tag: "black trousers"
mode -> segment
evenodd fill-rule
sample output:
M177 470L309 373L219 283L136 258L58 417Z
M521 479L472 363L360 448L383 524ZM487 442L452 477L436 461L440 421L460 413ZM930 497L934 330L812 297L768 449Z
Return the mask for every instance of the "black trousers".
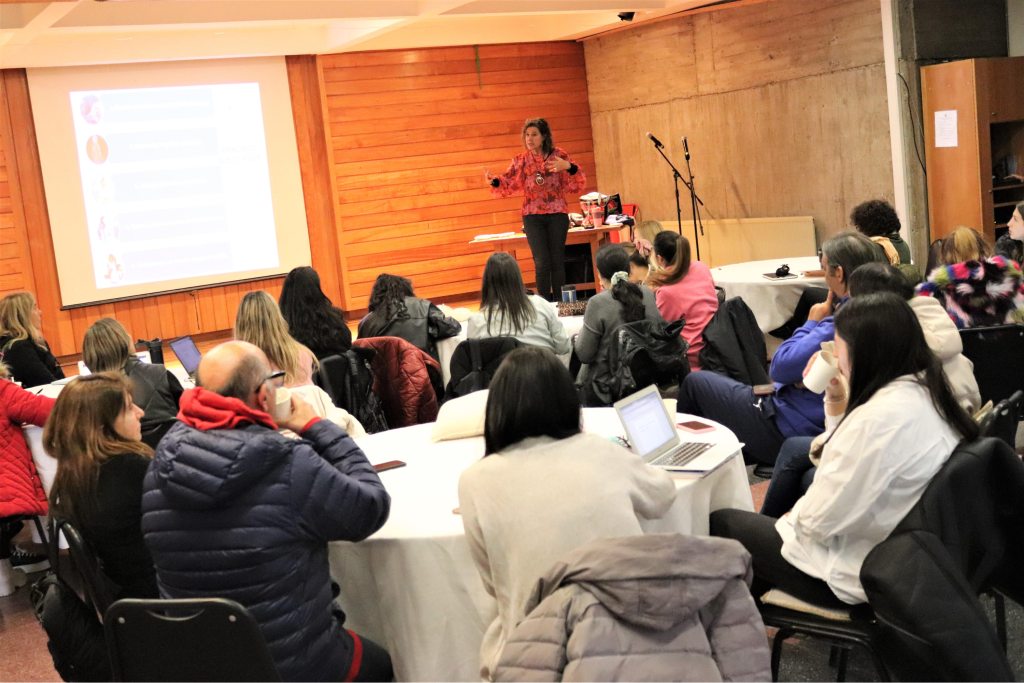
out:
M524 230L535 262L537 294L550 301L561 300L561 289L565 282L565 244L569 226L568 214L532 214L523 216Z
M758 600L771 588L776 587L800 599L822 607L849 608L847 604L839 600L824 581L810 576L790 564L781 554L783 542L775 527L776 519L752 512L732 509L724 509L712 513L710 517L710 531L712 536L731 538L740 542L752 556L754 578L751 593Z

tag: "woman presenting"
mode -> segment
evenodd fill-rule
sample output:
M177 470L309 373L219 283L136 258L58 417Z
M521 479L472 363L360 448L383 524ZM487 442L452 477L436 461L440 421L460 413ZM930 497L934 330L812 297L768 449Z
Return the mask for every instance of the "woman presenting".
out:
M585 185L585 175L563 150L554 146L549 125L543 118L526 120L522 135L526 151L514 157L507 171L498 177L485 168L485 178L491 186L493 195L501 198L524 194L522 211L524 230L534 259L538 295L550 301L558 299L565 281L564 264L565 242L569 227L568 210L564 195L581 192Z

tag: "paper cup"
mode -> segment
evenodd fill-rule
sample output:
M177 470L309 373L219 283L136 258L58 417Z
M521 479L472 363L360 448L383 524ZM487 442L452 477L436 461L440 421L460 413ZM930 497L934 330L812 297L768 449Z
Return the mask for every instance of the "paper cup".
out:
M672 398L662 398L663 402L667 410L674 420L677 413L677 400Z
M273 414L274 419L285 420L291 415L291 394L289 389L282 387L276 390L275 403Z
M814 393L820 394L825 392L832 379L838 377L840 373L838 365L838 361L833 354L826 351L821 351L811 368L807 376L803 379L803 383L806 388Z

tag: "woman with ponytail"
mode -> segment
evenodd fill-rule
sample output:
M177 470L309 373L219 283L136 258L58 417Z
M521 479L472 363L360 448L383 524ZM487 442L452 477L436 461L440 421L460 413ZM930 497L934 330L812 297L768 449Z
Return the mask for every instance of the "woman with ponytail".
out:
M656 298L658 309L665 320L671 322L684 318L685 322L681 335L689 345L688 355L691 370L700 370L699 354L704 345L703 330L718 310L718 300L713 278L709 267L700 261L692 261L689 241L684 237L669 230L657 234L653 242L654 260L661 272L650 278L651 285L656 288Z
M609 356L615 330L619 325L648 319L663 322L663 318L658 309L654 293L646 287L629 282L630 263L626 250L618 244L606 244L598 250L595 258L600 281L604 291L589 299L584 319L584 324L576 342L575 351L582 365L577 383L584 388L584 398L588 406L609 405L608 397L602 397L594 388L595 380L600 381L610 377Z

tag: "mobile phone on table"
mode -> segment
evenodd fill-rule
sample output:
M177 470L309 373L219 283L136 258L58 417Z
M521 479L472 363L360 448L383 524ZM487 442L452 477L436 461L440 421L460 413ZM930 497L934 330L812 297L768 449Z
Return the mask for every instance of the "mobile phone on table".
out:
M374 466L375 471L379 473L393 469L404 467L408 464L402 461L394 460L383 463Z
M715 426L698 421L689 421L677 424L678 428L690 433L697 434L708 433L715 430Z
M775 388L773 384L764 384L762 385L755 385L753 388L753 394L760 396L774 394Z

